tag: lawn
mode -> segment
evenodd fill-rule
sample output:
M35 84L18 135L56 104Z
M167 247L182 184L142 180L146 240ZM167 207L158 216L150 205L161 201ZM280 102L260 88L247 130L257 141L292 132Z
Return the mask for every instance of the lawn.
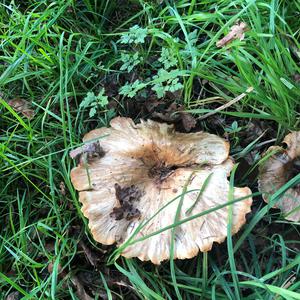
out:
M264 153L269 146L280 145L285 135L292 131L300 130L300 2L279 0L173 0L40 0L13 1L2 0L0 4L0 237L0 300L35 299L77 299L81 300L102 299L270 299L300 299L300 222L286 220L281 212L264 202L257 184L259 166L264 162ZM191 259L166 261L159 265L122 257L115 246L102 245L94 240L88 227L88 220L83 216L77 192L71 183L70 171L77 164L69 155L70 151L81 145L83 135L93 129L109 125L110 121L116 116L129 117L138 122L142 118L175 124L176 130L184 132L207 131L230 140L230 153L238 165L230 180L233 185L251 187L253 200L252 211L247 216L247 222L238 233L221 244L215 243L211 252L201 253ZM287 189L295 186L299 191L300 174L296 175L272 195L270 202L275 204ZM237 37L220 46L219 41L241 22L247 23L243 38Z

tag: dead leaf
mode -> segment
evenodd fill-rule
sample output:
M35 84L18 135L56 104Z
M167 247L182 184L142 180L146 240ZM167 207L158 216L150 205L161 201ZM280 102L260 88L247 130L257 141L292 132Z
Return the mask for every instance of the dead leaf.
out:
M177 114L174 113L178 110L177 105L175 102L171 104L170 105L164 112L157 112L155 110L152 114L152 117L161 119L161 120L166 122L170 122L172 123L180 120L180 116Z
M243 40L244 38L244 34L247 29L247 24L244 22L239 22L241 23L237 23L231 27L230 32L221 39L216 44L217 47L222 47L226 45L236 39Z
M64 183L64 182L61 181L59 186L60 188L60 192L62 196L65 196L66 194L66 187Z
M77 276L73 276L71 279L71 281L76 289L77 290L76 293L77 297L81 300L93 300L93 298L88 295L85 290L84 287L80 281Z
M161 119L163 121L172 123L181 121L182 125L186 132L188 132L193 128L196 126L197 122L193 116L191 114L184 111L184 107L180 105L178 105L174 102L166 109L164 113L158 112L154 112L152 113L152 117Z
M52 262L51 261L48 265L47 269L50 274L54 271L53 270L54 263ZM58 274L61 274L62 272L62 267L59 263L57 269Z
M281 288L286 289L288 289L295 281L297 279L295 274L292 274L292 275L288 277L281 287ZM279 294L275 294L275 298L274 296L273 300L279 299L281 298Z
M23 99L17 98L12 100L11 100L7 103L17 112L18 112L22 113L25 117L29 119L29 120L33 118L35 114L34 110L30 108L30 103Z
M79 245L82 249L83 250L86 257L90 263L93 267L96 267L97 263L97 259L90 249L91 248L88 248L86 244L82 241L81 242L80 240Z
M180 112L181 120L182 120L182 124L187 133L188 132L193 128L196 126L197 122L195 118L190 114L186 112Z
M284 289L288 289L295 281L297 279L295 274L292 274L291 276L287 278L287 279L282 286Z
M6 296L5 300L18 300L20 297L20 293L18 291L14 291L16 292L13 292Z

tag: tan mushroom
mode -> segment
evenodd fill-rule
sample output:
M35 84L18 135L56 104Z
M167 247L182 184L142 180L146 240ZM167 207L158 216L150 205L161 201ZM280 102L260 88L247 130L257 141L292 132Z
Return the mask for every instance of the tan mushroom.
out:
M118 117L111 121L111 128L102 128L91 131L84 138L84 142L98 141L102 149L95 155L88 155L71 173L71 179L74 186L79 192L79 198L83 205L82 212L89 220L89 226L95 240L106 245L115 243L121 245L130 238L137 227L146 221L148 221L133 238L133 241L146 236L174 223L176 212L181 200L180 220L187 218L228 202L229 183L227 178L233 166L233 162L229 157L229 143L218 136L203 132L189 133L190 134L176 132L172 125L158 123L150 120L135 124L131 119ZM220 243L226 238L229 206L224 207L184 223L176 227L174 246L174 258L191 258L201 251L209 251L214 241ZM122 255L126 257L137 257L142 260L150 260L156 264L170 258L171 228L160 233L130 245L123 250ZM232 234L236 233L245 222L245 215L249 212L252 201L250 188L234 188L234 198L244 198L233 204L233 213ZM188 192L181 198L184 188ZM94 150L98 147L89 147ZM77 149L75 153L81 152Z
M259 190L263 193L263 198L267 203L270 198L278 189L284 185L295 176L300 173L300 132L292 132L286 136L283 142L286 146L286 149L279 146L272 146L265 152L266 161L260 166L259 173L259 178L258 182L259 186ZM279 208L284 214L286 219L293 221L300 221L300 185L298 184L289 189L283 194L278 202L277 202L275 207Z

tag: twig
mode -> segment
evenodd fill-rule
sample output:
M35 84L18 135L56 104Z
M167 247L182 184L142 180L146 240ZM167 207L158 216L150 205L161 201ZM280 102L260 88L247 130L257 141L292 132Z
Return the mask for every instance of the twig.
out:
M208 113L198 118L198 120L202 120L205 119L210 116L215 114L220 111L225 109L237 102L241 100L243 98L249 93L253 91L254 89L253 87L249 87L245 92L235 98L223 105L215 109L215 110Z

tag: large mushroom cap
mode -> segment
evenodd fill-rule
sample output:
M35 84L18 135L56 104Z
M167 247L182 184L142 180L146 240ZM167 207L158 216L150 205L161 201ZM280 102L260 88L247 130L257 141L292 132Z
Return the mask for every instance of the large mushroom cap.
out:
M227 178L233 166L232 160L228 157L229 153L229 143L218 136L202 132L183 134L175 131L172 125L158 123L150 120L135 124L131 119L118 117L111 121L111 128L102 128L91 131L84 138L84 142L99 141L101 148L101 154L88 157L70 172L72 183L79 192L79 200L83 203L82 211L89 220L89 226L96 241L109 245L115 243L120 245L129 239L138 226L148 221L134 237L134 240L144 237L174 223L177 210L181 200L180 215L181 220L228 202L229 184ZM224 207L184 223L176 228L174 247L174 258L190 258L194 256L200 251L210 251L213 242L222 242L227 236L228 205ZM127 247L122 253L125 257L137 257L143 260L151 260L155 265L170 257L171 228ZM233 216L232 233L236 233L245 222L245 215L249 212L252 201L250 188L234 188L234 198L244 198L233 205ZM182 199L183 190L187 191Z
M271 196L281 187L300 172L300 132L292 132L286 136L283 142L286 146L286 148L278 146L273 146L268 149L265 154L266 160L260 167L259 172L259 189L263 194L263 198L267 203ZM293 221L300 221L300 186L299 184L287 190L276 204L277 208L281 209L284 214L286 219Z

